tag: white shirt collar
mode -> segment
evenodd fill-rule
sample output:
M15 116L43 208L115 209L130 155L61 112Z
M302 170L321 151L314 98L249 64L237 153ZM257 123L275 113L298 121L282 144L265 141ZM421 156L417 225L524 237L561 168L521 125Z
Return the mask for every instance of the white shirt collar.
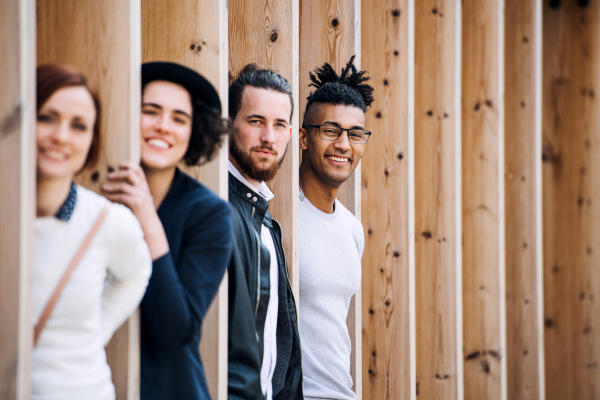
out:
M237 179L254 192L259 194L268 201L274 198L274 195L268 187L264 181L260 183L260 185L258 189L245 179L233 164L228 159L228 171Z

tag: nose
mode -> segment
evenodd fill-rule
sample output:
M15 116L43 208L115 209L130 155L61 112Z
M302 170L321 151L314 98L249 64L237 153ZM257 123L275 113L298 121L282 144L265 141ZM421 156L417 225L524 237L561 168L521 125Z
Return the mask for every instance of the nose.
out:
M161 133L165 133L169 132L171 125L170 119L169 119L168 115L163 114L161 117L157 118L155 126L156 131Z
M53 136L52 136L54 141L60 143L64 143L68 141L69 135L69 121L62 121L64 122L60 123L56 126L56 130L54 132Z
M343 131L339 138L333 143L334 147L342 152L345 152L351 150L351 145L348 136L348 131Z
M260 139L262 143L273 144L275 141L275 132L273 127L271 126L265 126L262 130Z

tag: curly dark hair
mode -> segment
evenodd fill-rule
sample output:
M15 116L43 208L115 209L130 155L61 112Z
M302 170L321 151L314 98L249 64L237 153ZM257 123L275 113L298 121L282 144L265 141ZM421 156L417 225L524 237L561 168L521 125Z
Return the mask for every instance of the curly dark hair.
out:
M191 136L187 151L184 156L183 160L187 166L201 165L213 159L222 145L223 138L229 131L229 124L227 120L223 119L217 110L207 105L201 100L196 98L192 98L192 103L193 111Z
M371 79L365 75L367 71L358 71L353 63L356 56L353 55L339 76L330 64L326 63L309 73L312 87L318 88L307 97L307 102L305 113L312 104L317 103L327 103L337 105L355 106L365 112L374 100L373 94L374 88L370 85L363 83Z

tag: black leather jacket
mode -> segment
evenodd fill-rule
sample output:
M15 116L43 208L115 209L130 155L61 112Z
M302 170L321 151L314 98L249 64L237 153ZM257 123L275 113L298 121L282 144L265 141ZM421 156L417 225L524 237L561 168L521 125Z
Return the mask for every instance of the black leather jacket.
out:
M268 210L268 202L229 173L229 200L233 209L235 242L233 255L229 270L229 298L228 377L228 400L264 400L260 382L260 372L263 354L263 335L270 293L270 252L261 242L261 227L263 223L270 228L277 254L279 274L279 304L277 330L277 360L272 382L274 400L303 400L301 355L296 307L290 283L283 246L280 226L271 216Z

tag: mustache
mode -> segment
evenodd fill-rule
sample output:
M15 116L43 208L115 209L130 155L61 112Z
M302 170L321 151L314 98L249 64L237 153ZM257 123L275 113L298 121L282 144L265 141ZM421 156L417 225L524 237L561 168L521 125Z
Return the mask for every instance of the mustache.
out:
M270 152L277 157L278 153L271 145L268 145L264 144L264 145L252 147L250 150L250 152L258 151L261 150L265 150Z

